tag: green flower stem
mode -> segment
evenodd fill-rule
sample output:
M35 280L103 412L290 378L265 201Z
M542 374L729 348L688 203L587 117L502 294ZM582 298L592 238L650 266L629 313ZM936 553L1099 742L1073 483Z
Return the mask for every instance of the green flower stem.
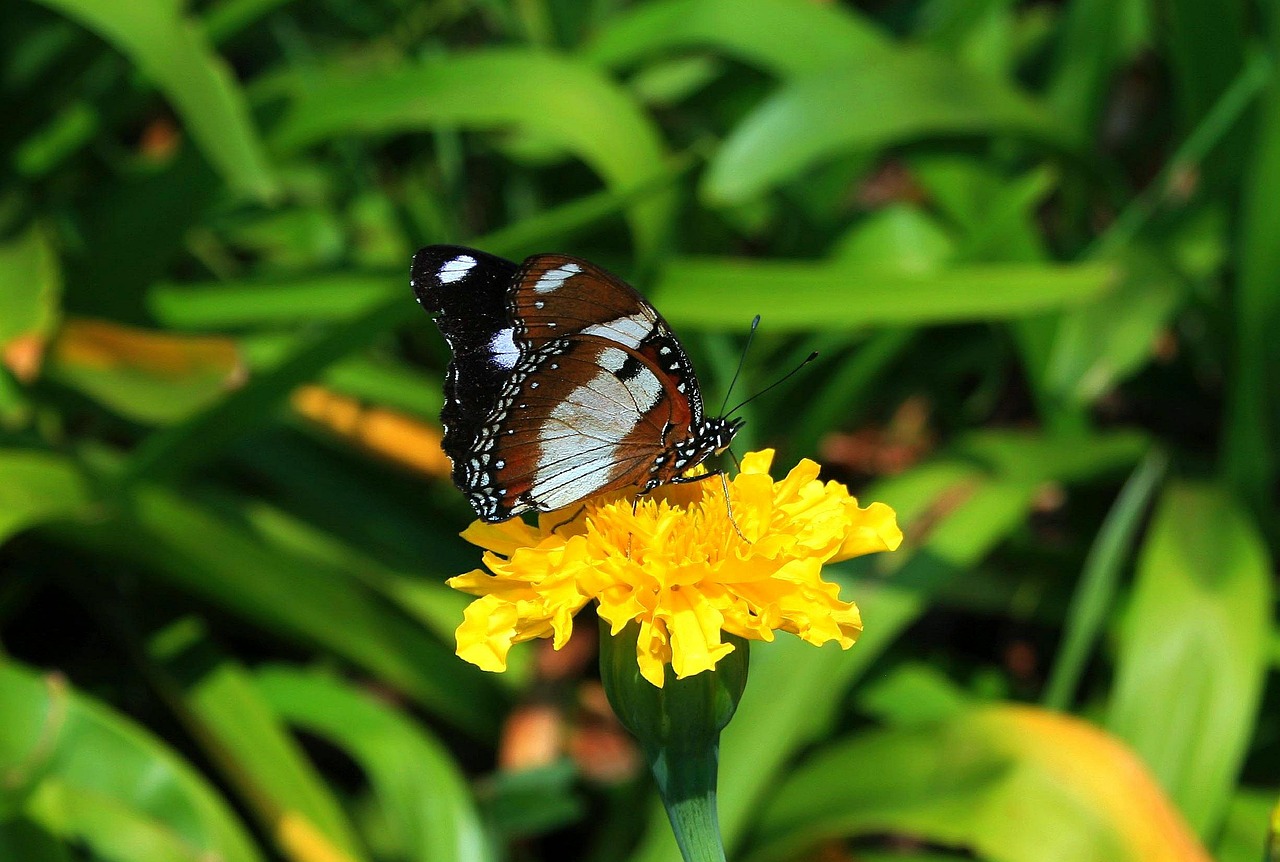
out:
M719 661L715 669L678 680L668 665L663 688L657 688L640 675L635 651L640 627L634 622L615 637L610 634L608 624L601 620L601 677L612 707L623 724L637 737L652 771L684 862L725 862L716 806L719 734L734 713L746 684L749 650L745 640L726 634L726 642L734 643L735 651Z

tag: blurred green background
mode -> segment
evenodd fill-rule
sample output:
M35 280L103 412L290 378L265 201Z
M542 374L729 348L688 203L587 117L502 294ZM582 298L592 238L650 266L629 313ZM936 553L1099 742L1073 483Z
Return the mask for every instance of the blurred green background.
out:
M505 676L484 675L451 654L464 600L442 582L479 564L457 534L471 517L437 449L444 345L407 288L409 256L424 243L463 242L514 258L550 250L585 256L627 277L656 301L694 356L709 404L719 404L753 314L764 319L740 392L754 392L817 348L819 362L749 407L742 448L777 447L782 471L803 456L901 515L905 549L829 569L865 617L865 637L850 651L804 647L787 635L754 651L751 686L723 745L721 817L732 860L1261 860L1280 781L1279 644L1273 609L1280 325L1280 7L1240 0L861 0L440 0L6 0L0 13L0 860L22 862L525 862L669 862L674 845L635 752L602 703L588 624L562 654L528 644Z

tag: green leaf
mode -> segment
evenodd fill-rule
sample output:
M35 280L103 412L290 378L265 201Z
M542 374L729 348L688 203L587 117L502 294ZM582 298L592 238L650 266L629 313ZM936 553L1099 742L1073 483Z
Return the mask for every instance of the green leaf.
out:
M1015 134L1060 147L1071 147L1070 137L1042 109L1013 88L944 58L917 49L904 51L795 78L762 103L731 132L709 167L700 189L703 199L716 207L743 203L826 159L855 150L876 150L930 136Z
M189 498L166 488L146 486L137 489L118 518L100 523L59 526L62 535L97 554L109 553L143 564L155 577L236 614L274 634L326 649L404 690L427 708L478 738L493 734L502 703L495 681L457 659L451 649L382 601L342 566L282 550Z
M1152 450L1135 469L1121 491L1094 539L1066 616L1062 641L1044 690L1043 703L1050 708L1062 710L1068 709L1113 602L1122 568L1126 566L1143 518L1167 468L1168 458L1158 450Z
M444 128L491 130L511 127L554 143L586 162L616 191L654 177L663 171L667 153L657 129L628 93L588 65L545 53L516 50L490 50L430 60L413 67L359 73L335 69L301 78L286 117L272 139L285 152L344 135L379 135ZM628 216L639 250L652 255L669 227L674 197L663 191L629 205Z
M1208 862L1207 855L1132 753L1095 728L1079 720L1027 707L1004 706L970 710L939 724L871 733L826 747L790 775L773 796L757 822L757 850L746 857L751 862L790 858L831 838L880 833L899 833L932 843L969 848L981 858L1002 862L1040 862L1060 859L1075 862Z
M322 737L351 755L365 772L385 814L386 822L406 857L417 862L485 862L493 856L463 775L444 747L419 725L369 695L323 675L278 667L259 671L256 684L274 710L298 728Z
M65 457L44 452L12 449L0 452L0 544L17 532L50 519L71 514L87 503L89 492L82 473Z
M188 618L172 625L153 638L150 651L175 689L175 705L195 738L285 854L300 862L308 862L326 853L345 862L362 859L354 833L337 800L256 688L252 677L235 662L219 654L195 619Z
M1247 515L1229 495L1211 485L1171 484L1162 498L1140 558L1135 590L1121 640L1107 726L1136 749L1200 834L1211 834L1221 822L1254 726L1266 668L1272 604L1271 562L1267 549Z
M181 0L138 0L126 3L102 3L95 0L36 0L86 26L126 55L170 100L204 154L235 190L266 200L276 194L276 186L243 95L229 68L209 45L198 23L184 16Z
M229 807L200 774L147 731L90 698L70 690L59 676L44 677L12 663L0 663L0 705L6 719L0 723L0 772L7 778L0 788L0 809L18 807L36 824L67 841L83 842L111 862L223 859L229 862L260 862L261 856Z
M0 349L8 346L14 339L24 336L32 336L42 342L55 325L60 310L61 274L57 256L45 231L39 225L33 224L23 232L0 244Z
M939 221L917 207L903 203L895 203L878 210L856 225L837 241L831 252L831 258L852 264L894 267L906 272L923 272L939 270L953 257L956 247L954 239Z
M584 59L612 68L625 68L651 56L679 49L710 49L784 77L825 69L862 58L880 57L888 53L889 39L846 7L773 0L662 0L633 6L624 13L612 17L583 52Z
M1157 337L1166 327L1183 300L1183 291L1176 274L1149 255L1130 254L1122 267L1125 276L1116 290L1096 300L1065 313L1058 321L1041 382L1047 391L1055 397L1080 405L1087 405L1106 393L1149 361L1156 347Z
M347 320L398 295L403 296L408 286L404 274L395 275L348 272L337 274L266 280L177 284L163 283L152 287L148 294L148 309L166 326L183 329L203 330L266 326L291 325L304 321Z
M961 321L1015 318L1050 309L1082 303L1111 289L1118 279L1115 267L1105 264L1065 265L1007 264L964 266L928 273L906 272L896 267L865 267L843 262L805 263L708 258L677 258L666 263L655 290L655 303L674 324L714 328L741 327L745 312L760 313L771 330L845 330L866 326L897 324L923 325Z

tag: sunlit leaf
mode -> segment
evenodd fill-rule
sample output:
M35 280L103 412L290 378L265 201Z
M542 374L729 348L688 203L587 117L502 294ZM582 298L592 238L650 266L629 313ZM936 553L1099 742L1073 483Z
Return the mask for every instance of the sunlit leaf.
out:
M362 858L352 829L334 796L256 689L251 676L235 662L219 654L196 621L188 619L168 628L152 641L151 652L180 692L177 708L208 755L284 853L296 862L353 862Z
M1250 518L1228 494L1212 486L1176 484L1165 490L1140 558L1136 587L1121 641L1107 727L1134 746L1198 832L1209 835L1221 821L1253 729L1267 664L1272 600L1272 562Z
M447 479L451 474L452 465L442 448L442 433L439 428L398 412L379 407L362 405L356 400L337 394L318 386L305 386L296 391L291 400L294 408L298 413L337 436L365 450L425 474Z
M869 150L938 135L986 135L1015 134L1058 146L1069 146L1069 138L1040 107L1002 82L971 71L953 61L918 50L903 50L888 56L827 69L794 79L765 101L733 130L712 162L701 186L702 197L715 206L740 203L792 178L823 159L854 150Z
M994 862L1039 862L1070 859L1074 862L1208 862L1209 856L1136 756L1122 744L1084 721L1029 707L1006 706L977 709L935 726L874 732L821 750L789 777L767 804L754 833L758 849L747 857L754 862L785 858L826 837L898 832L943 845L965 847Z
M244 369L234 342L222 337L180 335L125 326L108 321L73 319L64 323L51 347L51 374L61 382L78 389L122 415L144 422L157 423L176 421L212 403L244 379Z
M29 381L38 374L46 339L57 321L61 289L61 275L57 258L46 231L34 224L24 231L0 244L0 360L18 379Z
M90 494L83 474L64 456L31 450L8 449L0 452L0 543L16 532L51 518L73 513L85 504Z
M679 48L705 48L750 63L781 76L826 69L834 65L886 54L889 39L846 7L775 0L662 0L632 6L625 14L614 16L586 48L583 56L597 63L615 68L629 66L646 57Z
M866 266L841 261L803 262L705 258L678 258L667 263L655 289L656 303L674 323L715 328L741 327L745 312L759 313L772 330L841 329L890 324L925 324L997 318L1014 318L1049 309L1081 303L1114 287L1118 276L1114 267L1106 264L1063 266L1009 264L959 267L924 273L903 271L900 267Z

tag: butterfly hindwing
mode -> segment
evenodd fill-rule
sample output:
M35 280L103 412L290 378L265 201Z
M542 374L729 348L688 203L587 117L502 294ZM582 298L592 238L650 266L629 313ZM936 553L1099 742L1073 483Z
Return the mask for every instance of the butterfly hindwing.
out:
M524 379L516 392L499 447L503 457L495 478L504 508L519 509L555 510L597 492L645 482L656 458L662 453L662 443L678 407L657 369L636 352L592 338L571 338L550 343L555 351L542 362L536 375Z

